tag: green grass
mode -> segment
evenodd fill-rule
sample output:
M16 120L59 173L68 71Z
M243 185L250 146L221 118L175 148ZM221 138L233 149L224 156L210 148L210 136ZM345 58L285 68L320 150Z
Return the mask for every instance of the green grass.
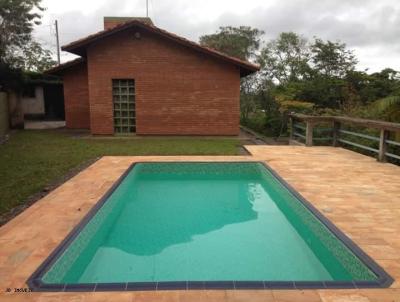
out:
M91 159L106 155L237 155L239 142L236 138L181 138L172 137L158 138L151 137L139 138L107 138L101 139L85 138L75 138L65 132L45 130L41 131L18 131L12 134L9 141L0 146L0 215L5 213L14 207L24 202L29 196L42 190L51 182L60 178L73 168L78 166Z

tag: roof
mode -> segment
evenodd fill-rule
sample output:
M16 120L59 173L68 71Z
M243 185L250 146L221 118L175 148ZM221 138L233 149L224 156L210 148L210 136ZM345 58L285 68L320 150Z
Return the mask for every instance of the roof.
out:
M26 84L39 85L57 85L62 84L61 78L53 74L42 73L29 71L25 71L27 72L24 72L24 83Z
M94 42L130 28L134 27L138 27L178 43L182 45L211 56L233 64L239 67L241 76L245 76L257 71L260 69L259 65L253 64L247 61L240 59L201 45L157 27L153 25L147 24L141 21L134 19L134 20L119 24L112 28L101 31L63 46L61 49L81 56L86 56L86 46Z
M78 65L85 62L85 59L83 58L79 58L72 60L58 65L49 69L44 72L47 74L59 74L66 69L70 68L70 67Z

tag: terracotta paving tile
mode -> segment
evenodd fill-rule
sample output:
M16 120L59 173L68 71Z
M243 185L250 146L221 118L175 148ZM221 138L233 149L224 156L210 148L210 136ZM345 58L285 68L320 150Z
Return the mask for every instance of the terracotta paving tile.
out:
M206 301L219 301L223 302L228 301L228 296L227 291L221 290L205 290L204 293Z
M275 299L272 293L272 291L268 290L237 290L233 291L227 291L227 299L228 301L237 302L246 302L250 301L255 302L271 302L275 301Z
M400 293L398 290L384 289L365 289L361 291L359 290L334 290L325 291L321 290L319 293L323 302L370 302L400 302Z
M133 300L133 293L131 292L120 293L110 292L94 292L96 293L85 294L84 298L84 302L107 302L111 301L124 302L132 302L137 300Z
M289 302L293 301L302 302L321 302L321 298L319 294L315 291L311 290L274 290L272 291L276 302Z
M396 260L400 259L400 253L389 245L370 245L366 244L368 245L364 245L364 251L371 255L372 256L377 259L383 259L387 260L392 259Z
M181 291L179 292L179 296L178 298L179 302L205 302L207 301L207 297L204 291L200 290L184 290L186 291Z
M178 291L146 291L142 292L133 292L132 298L133 297L132 301L137 302L148 302L152 301L163 302L176 302L180 301L180 297L181 293Z
M84 302L86 301L86 297L91 297L93 293L86 293L72 292L70 293L62 293L58 298L56 294L52 295L49 295L48 293L40 295L38 301L49 301L49 302L54 300L52 299L56 299L59 298L59 300L55 300L55 301L59 301L78 302Z
M400 302L400 224L400 167L389 164L382 164L371 158L341 148L323 147L275 146L246 146L253 156L190 156L104 157L37 202L15 218L0 228L0 301L49 302L80 301L169 301L173 302L196 301L319 301L327 302L356 301L360 302L389 301ZM299 192L396 279L389 289L330 290L248 290L226 291L222 290L186 291L167 291L76 293L5 293L6 288L26 288L25 281L110 187L133 162L144 161L251 161L265 161Z

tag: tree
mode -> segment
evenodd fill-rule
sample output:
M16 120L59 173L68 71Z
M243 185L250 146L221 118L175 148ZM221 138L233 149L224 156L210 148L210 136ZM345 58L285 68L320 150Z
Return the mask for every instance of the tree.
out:
M288 91L291 91L293 99L296 100L311 102L315 104L319 108L323 107L334 108L339 108L344 101L344 95L346 84L345 80L339 78L322 76L317 73L310 78L306 80L300 82L294 83L290 83L284 88Z
M269 135L273 135L275 137L279 137L282 131L282 122L283 118L279 110L280 106L275 96L276 95L275 91L276 87L272 81L267 81L269 80L263 82L258 91L258 95L259 105L261 110L264 114L264 127L269 130L263 132L268 132Z
M12 69L7 65L3 63L0 63L0 91L17 90L21 89L23 87L24 79L23 73L20 70L16 69Z
M243 26L237 27L228 26L226 27L220 27L218 32L214 34L201 36L200 39L200 44L203 46L209 47L235 57L245 60L249 60L255 57L260 46L260 39L264 32L260 30L247 26Z
M42 48L40 44L34 41L31 41L28 46L24 50L24 59L20 61L20 65L24 70L31 71L42 72L50 68L56 64L52 57L51 51L46 49Z
M310 56L309 48L306 39L293 32L284 32L279 35L279 37L268 42L261 52L259 59L259 63L263 67L262 74L268 81L274 81L280 84L286 84L292 81L298 81L306 77L309 71L308 63Z
M360 100L356 89L349 83L347 83L345 78L349 73L353 72L357 62L351 50L346 50L346 45L338 42L324 41L317 39L311 45L305 39L293 32L285 32L280 34L278 38L270 41L262 51L259 60L263 67L262 74L263 78L268 81L273 81L278 84L276 91L283 99L290 101L312 102L319 107L339 108L349 100L353 104L356 100Z
M336 77L343 78L348 72L353 71L357 63L357 60L351 50L346 49L346 44L338 42L324 41L320 39L316 38L311 46L313 69L320 74L329 77Z
M370 75L369 87L372 92L371 95L370 101L374 101L378 99L384 98L387 96L395 94L396 95L400 95L400 72L394 70L390 68L386 68L378 72L376 72Z
M254 59L257 55L260 45L260 39L263 33L263 31L246 26L234 27L228 26L226 27L220 27L218 32L214 34L201 36L200 39L200 44L203 46L209 47L235 57L245 60ZM253 75L241 79L240 105L241 111L241 120L244 122L249 119L249 116L256 110L257 106L256 96L255 93L257 85L257 77Z
M240 92L240 105L241 119L244 123L249 119L250 115L257 110L257 99L256 95L257 85L257 79L254 75L250 75L241 79Z
M51 57L51 53L47 50L43 49L41 45L33 40L32 33L35 25L39 25L41 16L40 13L45 9L40 6L41 0L1 0L0 5L0 63L4 64L12 68L35 71L41 71L45 68L55 64Z

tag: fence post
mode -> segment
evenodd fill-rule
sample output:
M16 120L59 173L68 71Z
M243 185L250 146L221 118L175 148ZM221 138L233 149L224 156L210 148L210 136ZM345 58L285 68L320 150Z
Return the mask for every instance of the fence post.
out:
M0 91L0 144L4 141L6 140L8 132L9 132L9 112L8 101L8 97L7 93L3 92Z
M293 136L294 130L294 121L292 116L290 116L289 119L290 130L290 134L289 139L290 141L294 139L294 134Z
M381 129L380 134L379 146L378 161L383 162L387 161L386 160L386 156L385 154L387 151L387 145L386 141L388 137L388 131L384 129Z
M313 132L314 124L312 122L308 121L306 121L306 146L312 146L313 144Z
M334 121L333 123L332 144L334 147L338 147L339 145L340 132L341 124L340 122Z

